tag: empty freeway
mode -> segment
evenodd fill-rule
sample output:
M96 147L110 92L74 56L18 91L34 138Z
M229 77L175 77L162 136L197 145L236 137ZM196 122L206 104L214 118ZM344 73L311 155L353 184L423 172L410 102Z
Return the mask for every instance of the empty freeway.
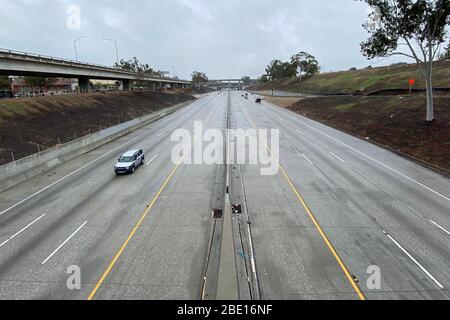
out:
M224 92L205 95L177 112L31 179L0 194L0 299L216 299L225 295L247 299L450 299L450 179L379 147L265 102L258 104L243 98L239 92ZM252 164L218 165L172 163L171 152L175 145L171 138L173 130L184 128L194 133L194 121L202 121L204 128L227 129L280 129L280 155L271 154L279 169L275 175L260 175L261 166ZM112 168L122 152L141 147L147 156L146 163L132 175L116 177ZM81 289L69 290L67 286L69 266L78 266L81 272ZM225 272L220 262L234 257L234 272ZM373 270L380 271L380 287L371 287ZM239 212L229 212L229 204L241 204ZM213 216L212 209L224 210L223 216ZM225 288L224 281L237 284Z

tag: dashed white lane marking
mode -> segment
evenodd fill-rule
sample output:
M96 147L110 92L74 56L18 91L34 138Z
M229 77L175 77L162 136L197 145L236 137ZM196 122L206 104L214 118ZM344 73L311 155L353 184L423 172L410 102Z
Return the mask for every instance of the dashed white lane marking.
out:
M432 281L436 283L436 284L439 288L444 289L444 287L435 277L431 275L431 273L424 268L408 251L404 248L389 234L385 231L382 232L402 251L428 276Z
M147 166L153 162L158 156L159 155L156 155L146 163L146 167Z
M346 164L346 161L341 158L335 154L331 152L329 152L330 154L331 155L335 158L339 160L341 162L345 164Z
M296 129L296 132L302 136L304 135L303 132L299 131L301 130Z
M89 222L87 221L85 221L77 230L64 241L61 245L46 258L42 263L43 266L48 260L49 260L71 239Z
M313 162L304 154L302 154L302 157L306 160L312 165L313 165Z
M0 212L0 216L8 212L29 200L42 193L59 183L63 181L84 169L90 166L98 161L103 158L109 155L117 150L146 135L148 135L148 132L145 132L145 133L135 137L122 144L99 157L95 159L83 166L77 169L58 180L49 185L17 203L10 207Z
M4 210L0 212L0 216L1 216L19 206L27 201L44 192L59 183L63 181L84 169L88 167L107 156L130 143L143 137L150 134L151 128L143 133L127 141L115 148L106 153L90 162L83 166L70 173L42 189L24 199Z
M12 240L23 232L37 222L43 218L47 214L44 214L42 215L16 233L8 239L7 240L0 244L0 247L4 246L6 244Z
M448 235L450 235L450 232L448 231L444 228L434 221L430 219L428 220L438 228Z
M334 141L348 148L362 156L372 161L393 172L414 183L439 196L448 201L450 201L450 198L432 189L412 178L411 178L404 174L381 162L373 158L354 148L341 141L334 138L318 129L311 126L303 122L304 121L297 120L297 121L306 126L333 140Z

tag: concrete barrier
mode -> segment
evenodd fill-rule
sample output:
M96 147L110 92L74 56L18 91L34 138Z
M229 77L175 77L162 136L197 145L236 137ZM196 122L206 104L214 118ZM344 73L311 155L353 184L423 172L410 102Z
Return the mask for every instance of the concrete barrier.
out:
M78 156L86 153L118 138L128 134L150 123L158 120L166 116L179 110L193 101L189 101L147 115L143 117L120 124L64 144L29 156L7 164L0 167L0 193L38 175L46 172L53 168Z

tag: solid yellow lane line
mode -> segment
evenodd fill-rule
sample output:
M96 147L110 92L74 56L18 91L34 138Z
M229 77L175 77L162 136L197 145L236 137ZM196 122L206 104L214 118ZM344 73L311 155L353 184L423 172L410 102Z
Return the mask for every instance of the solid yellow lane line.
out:
M92 300L102 284L113 268L127 246L133 237L156 202L172 178L177 170L183 162L187 154L185 154L183 158L177 164L170 173L166 179L156 195L148 206L144 212L128 237L114 257L101 277L93 289L88 296L87 300ZM215 112L212 112L205 121L207 123ZM191 144L191 148L197 139L198 135L194 137L194 138Z
M142 223L165 188L177 170L181 163L180 161L175 167L170 174L150 204L146 209L128 237L114 257L105 271L89 295L87 300L92 300L98 290L112 269L134 235L138 229L142 224Z
M348 280L355 292L357 293L360 300L366 300L366 298L356 283L354 279L340 257L323 230L315 216L312 212L304 199L294 185L291 179L287 173L281 165L278 159L274 155L269 145L265 142L266 146L270 153L272 157L276 162L283 175L294 193L297 197L301 204L308 214L319 233L324 241ZM254 123L245 109L241 103L244 112L249 121L254 128L258 130Z

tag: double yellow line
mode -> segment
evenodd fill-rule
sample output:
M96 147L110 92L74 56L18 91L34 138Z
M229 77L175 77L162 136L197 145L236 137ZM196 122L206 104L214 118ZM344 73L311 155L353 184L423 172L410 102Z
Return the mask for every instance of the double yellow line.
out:
M304 199L294 185L291 179L284 169L281 165L279 161L275 156L267 142L265 141L266 146L270 153L272 157L276 162L279 168L290 187L297 197L299 201L308 214L314 225L318 231L325 243L328 248L336 260L338 264L344 273L350 284L357 294L360 300L367 300L352 276L328 238L309 207ZM255 124L252 120L242 104L241 105L244 113L254 129L258 131L258 129Z
M147 207L141 216L138 222L133 229L128 237L122 245L119 250L115 255L93 289L88 296L87 300L92 300L103 283L115 265L118 260L133 237L145 219L167 185L173 177L176 172L183 162L187 154L185 154L172 170L155 196L151 202ZM198 138L198 135L196 135L191 143L190 149L190 153L192 149L192 146ZM208 117L205 121L206 124L215 113L214 110ZM220 99L219 101L219 102L223 99Z

